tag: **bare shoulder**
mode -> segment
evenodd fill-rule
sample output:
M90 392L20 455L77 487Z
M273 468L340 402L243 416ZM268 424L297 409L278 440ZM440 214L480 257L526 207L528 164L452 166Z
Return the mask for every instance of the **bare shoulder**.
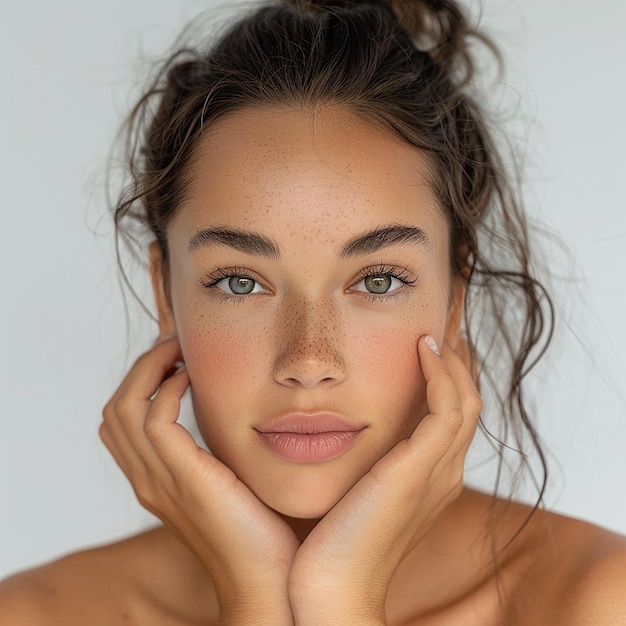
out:
M568 583L563 585L559 606L560 620L555 622L555 626L587 626L599 624L626 625L626 537L617 534L577 520L568 520L555 525L557 531L562 529L570 544L569 550L579 554L571 559L572 566L562 574ZM567 545L563 545L564 550L568 549Z
M198 617L205 619L210 612L211 588L197 573L201 572L185 549L163 529L155 529L116 543L79 552L40 567L17 574L0 583L0 624L8 626L106 626L154 623L173 625L194 623Z
M46 581L47 576L43 572L44 567L15 575L5 580L0 583L0 623L10 625L36 626L55 623L46 618L52 605L50 589Z
M541 546L537 551L537 557L525 576L524 586L530 590L531 605L537 612L537 623L548 623L554 626L594 626L600 624L615 626L626 626L626 537L582 521L554 514L545 514L542 521ZM531 609L530 614L536 613Z
M89 592L89 587L97 587L106 567L106 549L94 549L74 554L45 565L19 573L0 583L0 623L10 625L37 626L63 624L73 625L79 623L79 616L84 614L84 603L94 599Z

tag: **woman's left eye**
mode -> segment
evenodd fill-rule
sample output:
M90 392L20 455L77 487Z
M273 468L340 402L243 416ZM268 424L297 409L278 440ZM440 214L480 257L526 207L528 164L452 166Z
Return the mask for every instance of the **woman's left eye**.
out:
M396 290L405 284L402 280L390 274L381 274L377 275L372 275L364 277L352 287L357 291L363 291L375 295L383 295Z

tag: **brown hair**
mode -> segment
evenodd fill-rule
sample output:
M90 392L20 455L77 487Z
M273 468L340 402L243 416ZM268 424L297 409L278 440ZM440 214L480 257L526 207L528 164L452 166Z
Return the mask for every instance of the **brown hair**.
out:
M490 393L481 427L492 436L502 461L505 448L518 449L521 466L528 462L523 446L528 437L540 461L537 506L543 494L547 476L546 461L528 414L521 382L545 350L552 335L553 315L551 300L532 273L528 229L520 203L473 91L476 73L473 44L479 43L499 55L489 39L472 27L460 7L452 0L421 0L317 1L296 0L268 4L239 19L222 37L204 49L181 49L169 58L135 108L128 123L130 182L121 195L114 212L118 233L130 233L127 217L149 230L167 260L167 227L185 192L187 166L205 128L226 113L250 104L273 104L301 106L336 105L381 124L427 155L433 166L433 186L451 226L452 267L466 279L465 326L466 338L476 359L484 395ZM495 480L498 491L500 470Z

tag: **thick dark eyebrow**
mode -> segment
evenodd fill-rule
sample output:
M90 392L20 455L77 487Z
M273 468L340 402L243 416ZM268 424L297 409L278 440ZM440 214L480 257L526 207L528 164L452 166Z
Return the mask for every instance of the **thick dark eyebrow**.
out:
M427 248L431 248L431 242L426 232L419 227L413 226L398 225L397 224L377 228L364 235L358 236L348 242L341 248L339 256L343 258L365 255L396 244L412 243L421 245Z
M270 239L258 233L226 228L213 228L198 231L190 240L188 246L188 251L192 252L204 246L221 245L228 246L247 254L267 257L273 259L281 258L277 244Z

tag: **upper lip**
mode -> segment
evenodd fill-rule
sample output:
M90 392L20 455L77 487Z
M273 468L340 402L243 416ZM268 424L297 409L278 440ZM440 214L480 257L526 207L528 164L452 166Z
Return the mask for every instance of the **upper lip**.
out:
M330 412L300 413L295 412L282 415L266 422L259 426L255 426L255 430L262 433L285 433L308 434L316 434L328 432L355 432L363 429L366 425L355 422L344 416Z

